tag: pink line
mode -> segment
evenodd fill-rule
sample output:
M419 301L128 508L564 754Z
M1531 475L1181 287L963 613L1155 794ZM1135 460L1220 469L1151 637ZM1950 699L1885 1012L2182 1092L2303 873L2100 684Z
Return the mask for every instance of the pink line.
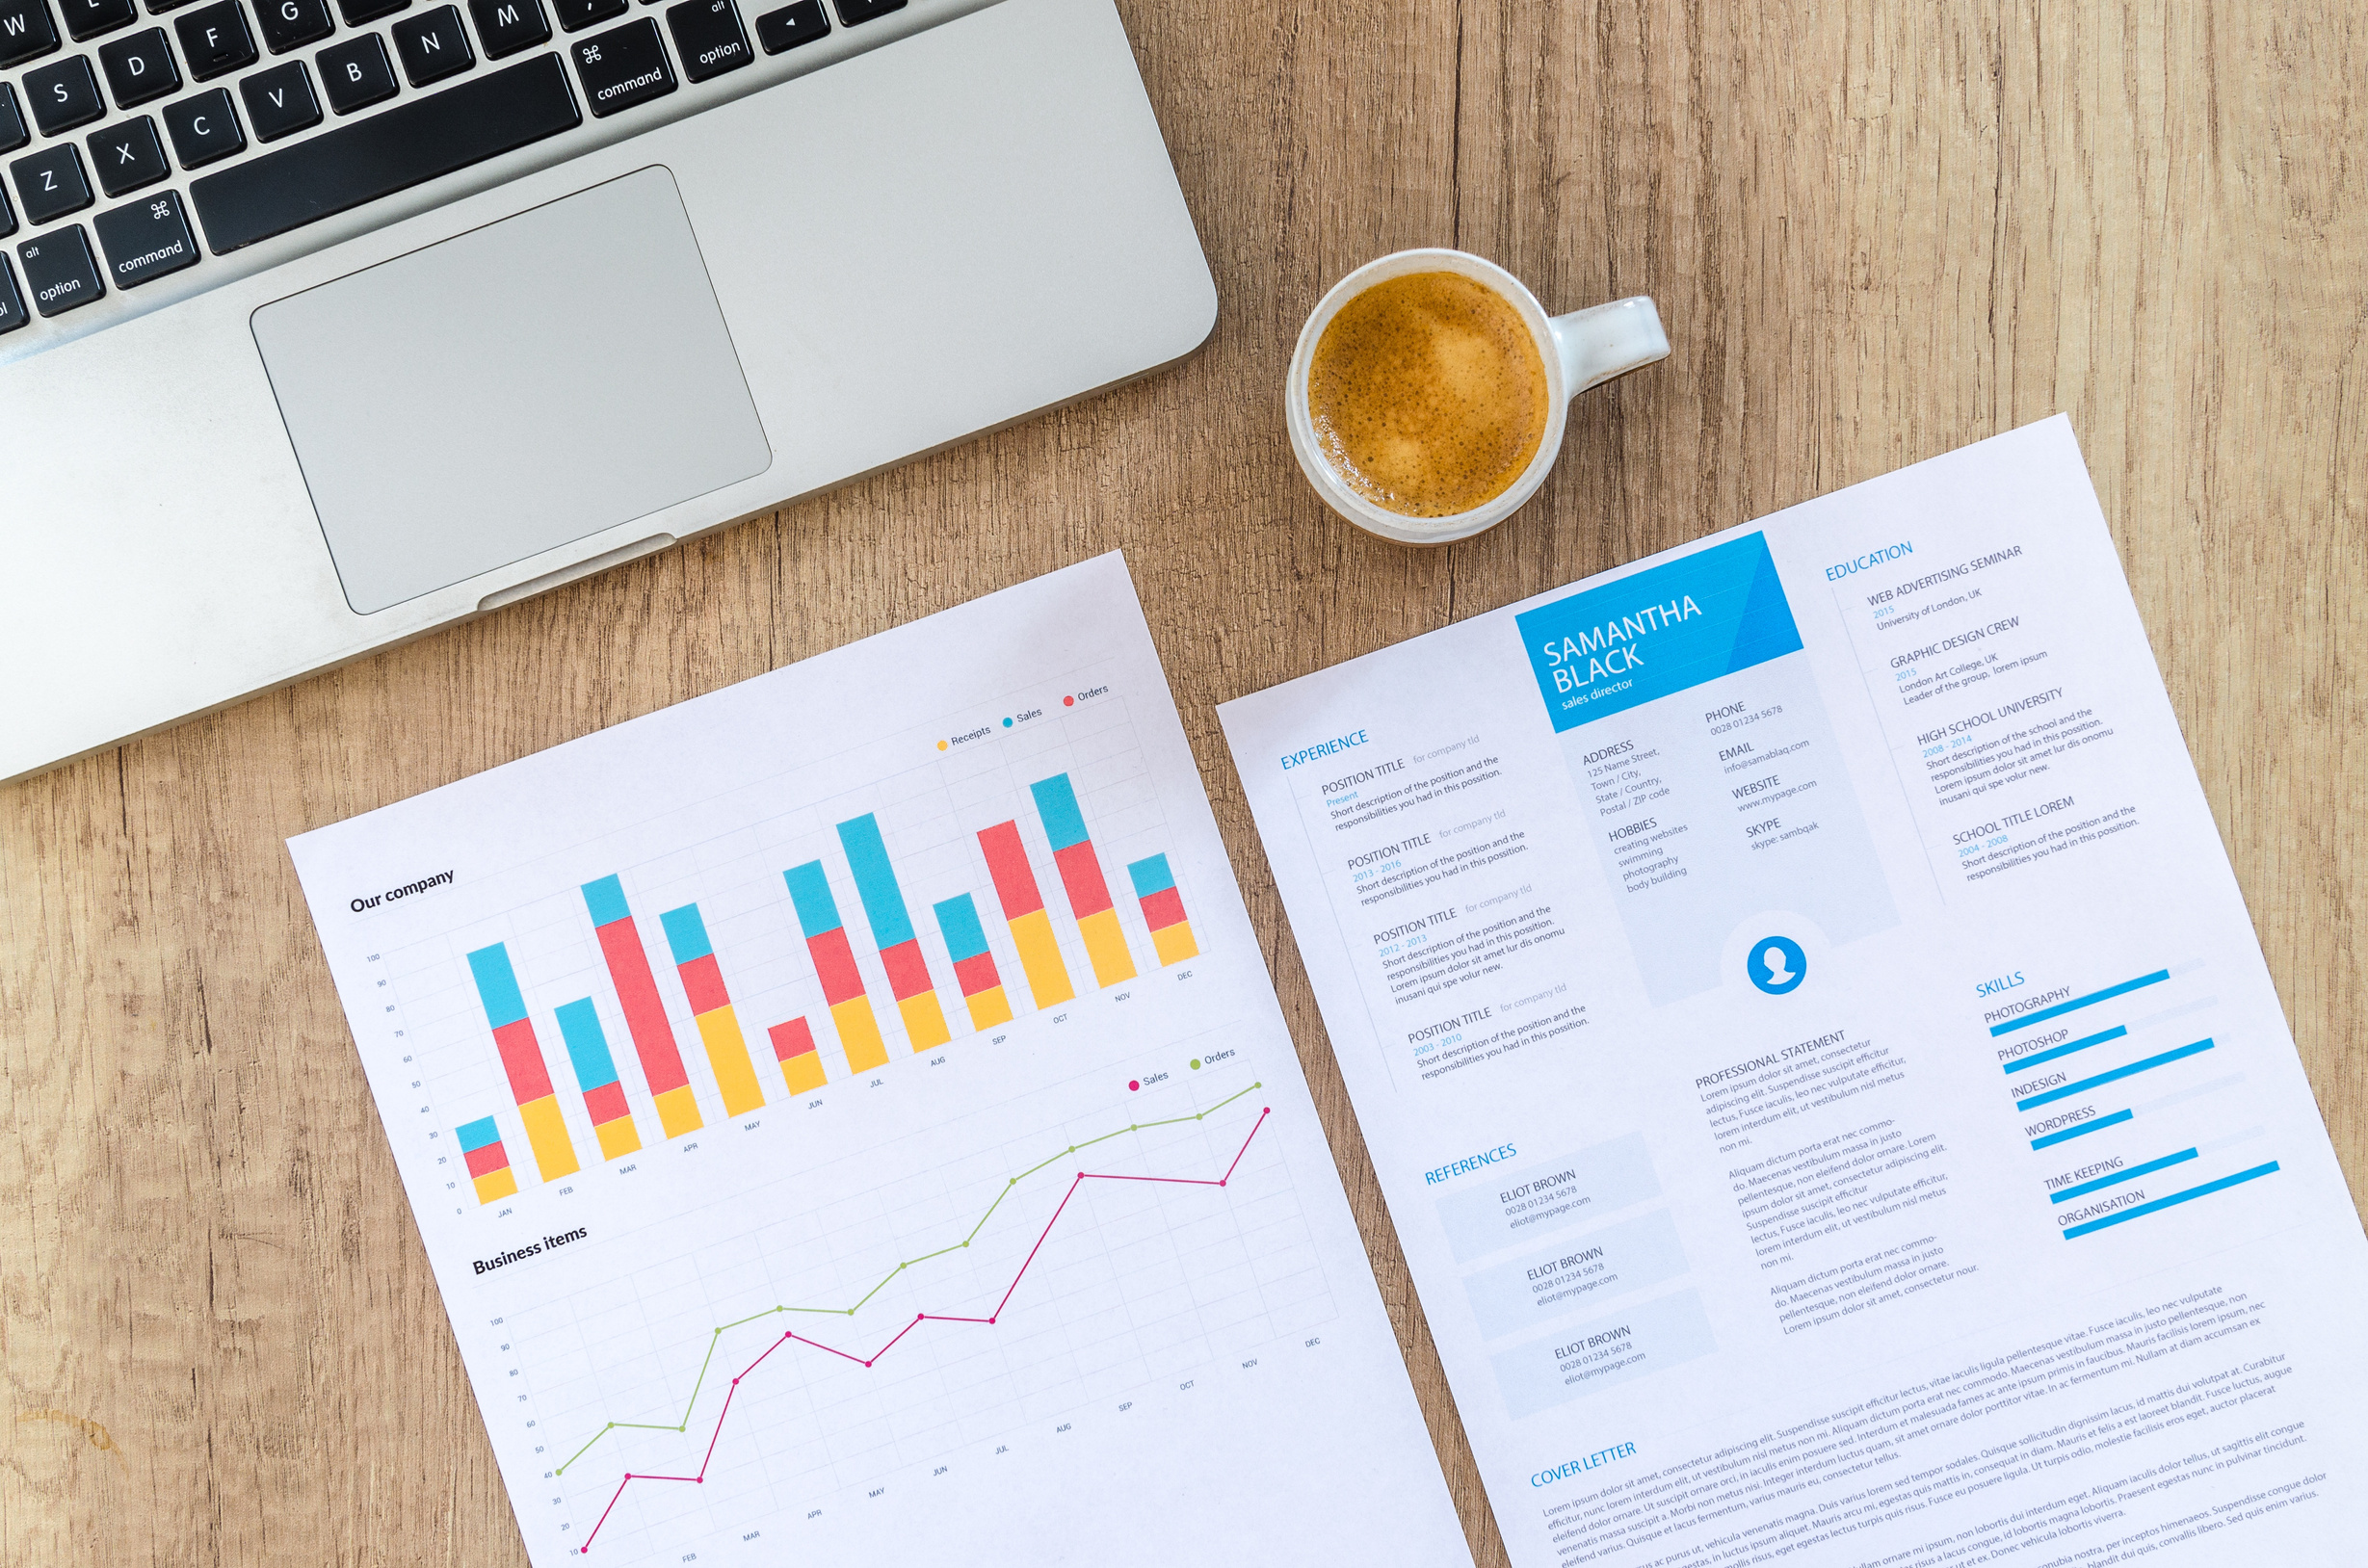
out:
M993 1316L986 1318L919 1314L868 1359L787 1331L732 1380L697 1476L647 1475L627 1472L577 1554L587 1554L628 1485L637 1479L701 1484L740 1381L782 1345L793 1340L869 1368L924 1320L994 1324L1081 1183L1090 1179L1224 1187L1272 1111L1266 1107L1247 1136L1223 1177L1216 1180L1133 1176L1111 1173L1078 1173L1001 1298Z

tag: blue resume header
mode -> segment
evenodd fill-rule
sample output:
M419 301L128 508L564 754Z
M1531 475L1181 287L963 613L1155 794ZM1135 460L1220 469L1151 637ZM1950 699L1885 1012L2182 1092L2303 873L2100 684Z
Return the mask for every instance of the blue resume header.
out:
M1802 649L1802 644L1763 536L1755 533L1520 614L1515 620L1555 729L1560 733Z

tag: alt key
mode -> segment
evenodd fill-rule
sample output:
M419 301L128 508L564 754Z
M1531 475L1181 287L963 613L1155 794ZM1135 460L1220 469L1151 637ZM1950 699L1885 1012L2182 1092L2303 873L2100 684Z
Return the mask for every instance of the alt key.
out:
M18 250L32 302L43 317L54 317L98 300L105 292L87 234L80 224L72 224L20 244Z

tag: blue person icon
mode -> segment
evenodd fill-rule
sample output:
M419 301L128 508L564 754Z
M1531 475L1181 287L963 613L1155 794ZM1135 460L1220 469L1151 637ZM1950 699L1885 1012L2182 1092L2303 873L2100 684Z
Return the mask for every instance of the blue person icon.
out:
M1769 936L1753 944L1747 961L1747 976L1757 989L1768 995L1784 995L1798 988L1805 976L1806 963L1803 950L1797 942L1785 936Z

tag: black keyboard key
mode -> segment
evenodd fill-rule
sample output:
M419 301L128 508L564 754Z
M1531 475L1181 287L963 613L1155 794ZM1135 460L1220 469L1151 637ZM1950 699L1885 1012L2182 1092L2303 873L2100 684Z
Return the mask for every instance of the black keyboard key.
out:
M758 41L768 55L775 55L829 36L829 28L821 0L799 0L794 4L760 15L756 22Z
M834 0L842 26L853 26L905 8L908 0Z
M151 28L101 46L97 53L111 93L118 107L124 110L171 93L180 87L179 71L163 28Z
M551 27L539 0L470 0L470 10L487 60L495 60L545 41L551 37Z
M244 149L246 142L226 89L217 89L167 106L162 113L181 168L193 170Z
M591 113L598 118L675 91L677 86L654 20L645 17L570 46Z
M27 72L23 80L27 98L38 128L45 136L54 136L99 118L105 113L96 79L87 58L73 57Z
M552 0L562 28L568 32L575 32L587 26L623 14L630 9L630 0Z
M13 271L5 256L0 256L0 334L24 327L28 318L23 299L17 288Z
M257 18L266 48L276 56L311 43L330 35L335 30L327 0L257 0Z
M239 0L221 0L176 18L174 24L194 80L205 80L254 63L257 52Z
M423 87L472 68L475 61L458 8L448 5L398 23L390 30L408 80L414 87Z
M13 162L10 169L27 222L38 226L90 204L92 198L77 148L71 143L56 144Z
M323 117L303 63L290 62L243 79L240 86L258 143L269 143L318 123Z
M30 138L13 88L7 83L0 83L0 152L12 151L25 144Z
M47 0L0 0L0 68L10 67L51 52L60 46L60 38Z
M60 0L69 37L77 40L83 40L129 24L137 17L136 0Z
M170 191L97 215L92 222L109 265L109 275L117 287L128 289L194 265L200 255L177 193Z
M339 0L340 13L348 26L358 26L407 9L412 0Z
M93 134L88 139L93 169L102 191L112 198L167 179L171 171L153 119L143 116Z
M732 0L684 0L667 9L666 17L687 78L694 82L702 81L752 63L754 58Z
M43 317L54 317L97 300L105 293L87 234L78 223L22 243L17 249L34 304Z
M4 238L13 233L18 226L16 218L4 189L0 189L0 238Z
M223 254L573 128L582 120L558 56L546 53L197 179L190 193L213 252Z
M376 35L364 35L320 52L316 59L330 108L342 116L393 95L398 90L390 63L382 39Z

